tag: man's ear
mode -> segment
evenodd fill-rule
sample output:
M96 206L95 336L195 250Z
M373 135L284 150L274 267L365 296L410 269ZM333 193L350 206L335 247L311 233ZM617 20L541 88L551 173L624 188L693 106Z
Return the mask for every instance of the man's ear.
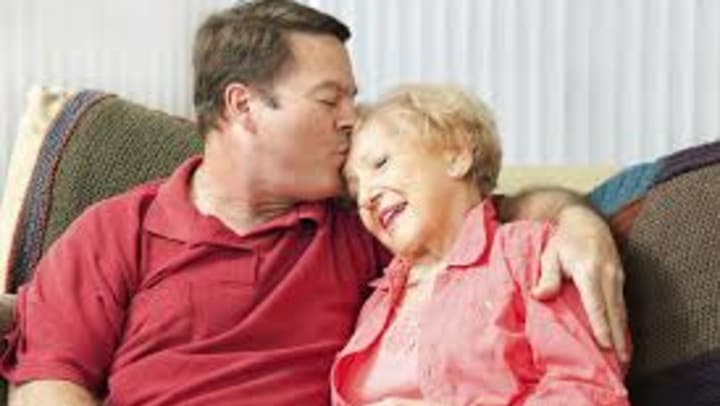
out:
M447 173L451 178L458 179L462 179L468 174L472 167L473 161L473 155L469 149L469 148L462 147L460 148L445 149L444 153L444 157L446 161L446 167Z
M250 87L242 83L235 82L225 86L224 97L224 117L231 125L235 124L239 124L243 126L245 130L253 133L256 131L256 127L250 106L250 100L252 95Z

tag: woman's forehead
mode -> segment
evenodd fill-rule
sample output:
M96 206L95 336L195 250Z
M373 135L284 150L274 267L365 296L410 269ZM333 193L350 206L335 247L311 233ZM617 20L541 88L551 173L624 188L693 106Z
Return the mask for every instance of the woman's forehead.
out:
M363 123L357 127L353 134L359 138L363 138L369 135L376 137L397 137L403 135L417 134L422 128L422 119L415 115L397 108L398 109L385 109L376 111L363 118Z

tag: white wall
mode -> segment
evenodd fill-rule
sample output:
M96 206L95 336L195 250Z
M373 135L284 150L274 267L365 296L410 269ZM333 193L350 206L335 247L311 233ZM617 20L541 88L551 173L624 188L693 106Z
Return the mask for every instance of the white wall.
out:
M508 163L630 163L648 159L675 149L719 137L720 123L720 0L304 0L339 16L351 25L355 34L350 44L363 99L371 99L389 87L403 81L450 81L469 87L492 104L499 115ZM230 0L0 0L0 179L4 179L5 167L23 105L23 95L32 82L58 84L72 88L99 87L177 114L191 116L189 50L194 27L209 10L234 3Z

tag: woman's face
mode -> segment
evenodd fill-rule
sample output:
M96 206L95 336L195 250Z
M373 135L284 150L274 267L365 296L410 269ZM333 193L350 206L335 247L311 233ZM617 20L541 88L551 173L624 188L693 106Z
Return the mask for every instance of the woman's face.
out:
M452 206L451 201L461 183L449 174L447 160L442 151L431 148L418 134L418 127L400 118L392 120L375 119L368 123L352 136L352 146L344 171L350 195L356 200L364 226L396 255L416 259L426 255L433 245L445 240L449 231L447 225L448 212Z

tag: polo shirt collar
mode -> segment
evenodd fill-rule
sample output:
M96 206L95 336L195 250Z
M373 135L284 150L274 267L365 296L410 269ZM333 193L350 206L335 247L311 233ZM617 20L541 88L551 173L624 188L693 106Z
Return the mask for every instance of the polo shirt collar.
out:
M242 235L237 234L215 217L202 214L194 205L190 198L190 186L192 175L202 161L202 156L193 156L178 167L168 179L160 185L156 197L148 209L144 225L145 229L161 236L191 244L213 244L237 246L245 245L246 238L275 229L292 227L305 219L319 225L324 222L330 209L331 201L312 202L297 204L293 210L261 224Z
M389 290L393 292L398 292L403 289L409 275L409 272L412 266L411 262L399 257L394 257L392 261L386 267L382 276L370 282L369 286L383 290Z
M497 214L491 199L485 199L484 201L473 208L468 214L463 224L458 238L450 252L448 259L448 267L466 267L478 263L490 249L498 225Z

